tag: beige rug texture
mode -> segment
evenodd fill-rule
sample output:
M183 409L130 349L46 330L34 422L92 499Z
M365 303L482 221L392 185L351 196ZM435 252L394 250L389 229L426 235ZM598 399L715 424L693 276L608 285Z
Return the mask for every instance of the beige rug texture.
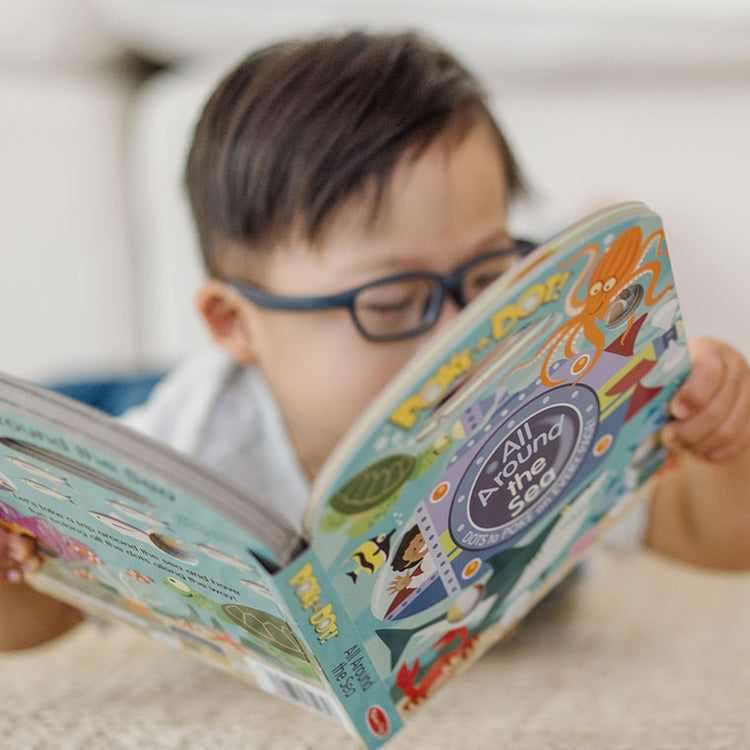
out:
M435 748L513 750L642 750L733 750L750 748L750 575L701 571L669 563L644 553L614 558L600 553L580 579L542 604L510 640L495 647L443 688L387 747L391 750ZM0 746L1 750L144 749L345 750L359 746L344 730L326 720L228 676L182 652L176 652L123 625L103 629L89 623L59 641L32 651L0 655Z

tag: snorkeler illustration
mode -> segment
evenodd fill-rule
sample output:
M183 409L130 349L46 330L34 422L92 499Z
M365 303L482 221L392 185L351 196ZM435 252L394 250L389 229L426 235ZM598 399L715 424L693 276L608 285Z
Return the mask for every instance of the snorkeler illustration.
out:
M429 578L435 567L422 533L418 525L415 524L405 532L391 562L391 568L398 573L404 573L404 575L398 575L387 585L386 592L395 595L386 613L388 615L414 592L418 586L413 585L414 579L424 575L423 581Z

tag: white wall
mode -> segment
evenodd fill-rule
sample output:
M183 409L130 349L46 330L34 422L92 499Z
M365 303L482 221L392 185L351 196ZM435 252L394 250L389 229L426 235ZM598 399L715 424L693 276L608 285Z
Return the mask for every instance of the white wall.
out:
M500 117L539 196L535 203L522 207L514 220L520 231L540 237L609 200L641 199L663 214L689 333L719 335L750 354L745 279L750 268L745 236L750 166L747 125L750 120L750 4L736 0L598 3L591 0L459 0L296 3L270 8L259 3L223 3L212 0L65 0L80 8L97 5L102 15L93 25L79 24L93 40L88 60L78 44L64 46L66 64L59 65L47 42L57 40L49 23L35 45L5 45L0 54L0 241L5 281L0 299L4 338L0 369L37 379L167 364L204 338L192 301L202 276L179 182L186 141L200 102L218 73L197 54L221 52L227 57L280 35L344 21L388 27L414 26L416 20L465 59L485 79ZM141 85L112 66L106 41L111 39L177 61L172 68ZM32 62L6 59L14 51L34 50ZM0 3L0 20L17 5ZM91 32L104 18L107 35ZM39 8L61 0L34 0Z
M68 373L122 368L132 365L136 352L136 331L133 325L131 249L125 203L123 148L129 89L127 83L113 85L108 73L25 69L0 72L0 253L3 268L0 296L0 319L2 323L2 369L23 376L43 378Z

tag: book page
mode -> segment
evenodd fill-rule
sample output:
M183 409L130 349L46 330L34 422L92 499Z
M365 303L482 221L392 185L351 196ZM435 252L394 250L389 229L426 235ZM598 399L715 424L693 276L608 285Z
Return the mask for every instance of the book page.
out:
M73 453L67 458L82 458L81 465L86 466L87 454L103 456L100 462L104 467L122 462L134 476L143 475L142 483L148 486L149 477L172 485L200 503L212 508L249 534L254 552L274 564L283 564L295 555L301 542L298 532L275 510L256 500L246 491L205 466L95 409L26 382L0 374L0 407L10 415L6 437L13 437L14 416L26 421L39 428L42 442L46 433L60 435L61 442L70 441ZM99 482L108 482L106 472L97 471ZM114 481L121 492L124 484ZM43 441L38 447L44 449Z
M163 641L189 649L215 665L250 679L270 673L290 675L297 680L320 686L320 669L300 638L269 571L279 567L275 551L260 541L265 535L250 533L246 525L216 510L216 497L211 494L212 474L194 469L179 458L170 468L183 473L179 485L168 480L171 457L167 451L161 455L163 474L152 470L154 455L163 449L144 443L153 453L148 467L133 461L127 441L140 438L105 420L97 426L95 418L71 406L76 429L61 429L50 424L69 407L65 400L53 399L58 413L43 403L46 395L5 382L0 390L0 528L34 539L45 565L30 580L31 584L92 614L136 625ZM96 440L82 438L88 427L109 440L108 451ZM225 503L229 488L217 480L214 493ZM31 416L37 407L46 409L45 417Z

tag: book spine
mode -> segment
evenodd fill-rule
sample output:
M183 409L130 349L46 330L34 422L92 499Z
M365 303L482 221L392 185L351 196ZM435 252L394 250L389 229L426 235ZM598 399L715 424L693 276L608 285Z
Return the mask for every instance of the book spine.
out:
M376 748L392 738L403 724L387 688L375 668L365 647L363 635L354 625L313 550L309 548L292 563L276 574L277 591L285 598L288 609L297 622L298 628L326 676L329 685L349 719L351 727L368 748Z

